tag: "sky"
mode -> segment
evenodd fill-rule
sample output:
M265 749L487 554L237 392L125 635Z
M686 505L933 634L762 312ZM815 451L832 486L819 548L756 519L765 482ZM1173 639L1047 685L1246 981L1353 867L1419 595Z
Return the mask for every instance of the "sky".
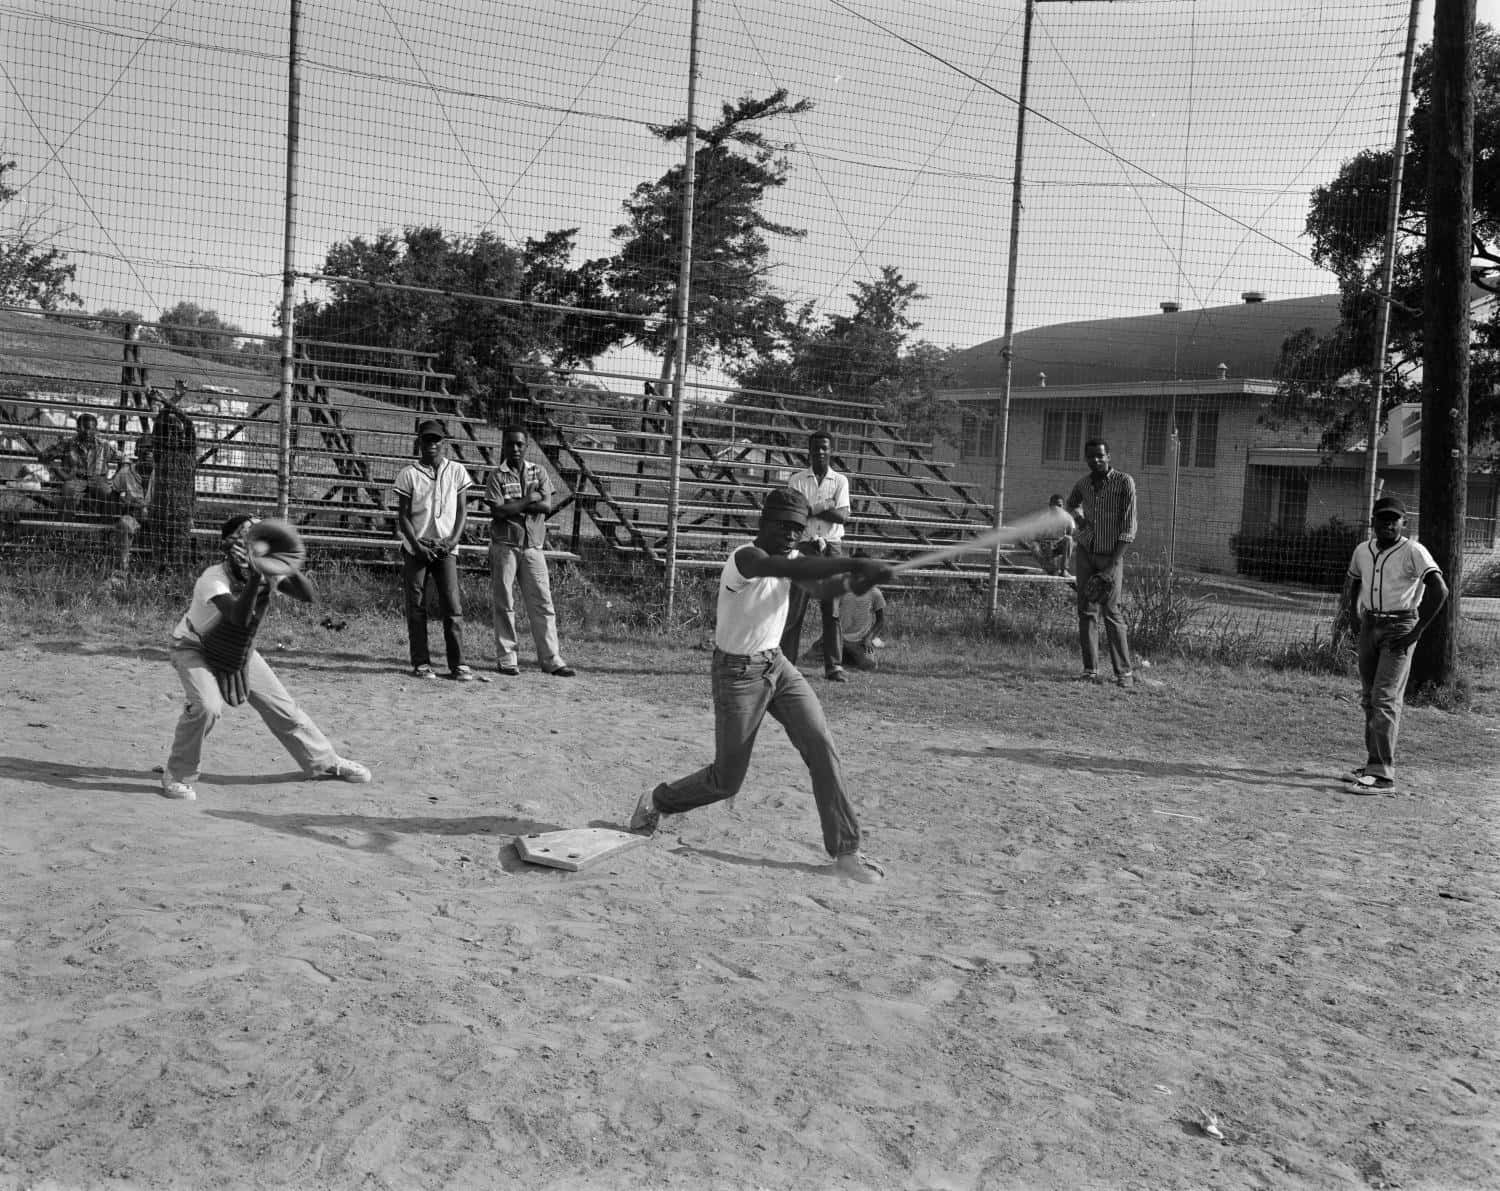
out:
M1310 192L1358 150L1391 147L1408 0L1256 0L1041 0L1033 27L1015 308L1016 327L1155 311L1164 299L1192 308L1236 302L1249 289L1273 299L1332 291L1332 279L1312 264L1302 228ZM466 236L487 230L514 240L576 226L581 255L605 255L631 189L662 174L681 154L648 131L685 114L690 0L300 0L301 85L293 269L315 272L332 243L421 223ZM3 214L47 227L75 263L85 306L155 313L185 299L253 332L272 331L283 267L287 128L287 6L202 0L0 0L2 149L22 194ZM697 123L710 124L720 103L785 87L814 108L766 130L788 146L791 181L768 202L769 215L806 233L777 245L774 282L821 313L847 311L849 290L891 264L922 288L919 336L963 347L998 336L1004 324L1023 0L701 0ZM1479 0L1480 20L1500 25L1500 0ZM1419 45L1430 39L1430 0L1420 18Z

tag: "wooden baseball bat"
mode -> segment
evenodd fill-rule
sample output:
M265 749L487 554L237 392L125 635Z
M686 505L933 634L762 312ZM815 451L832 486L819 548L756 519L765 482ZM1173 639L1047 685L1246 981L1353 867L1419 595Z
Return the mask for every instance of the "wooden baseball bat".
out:
M1064 509L1050 505L1044 509L1023 516L1012 523L988 530L971 539L919 555L893 565L893 571L897 573L937 565L967 553L989 550L998 545L1005 545L1038 538L1058 537L1075 528L1074 518Z

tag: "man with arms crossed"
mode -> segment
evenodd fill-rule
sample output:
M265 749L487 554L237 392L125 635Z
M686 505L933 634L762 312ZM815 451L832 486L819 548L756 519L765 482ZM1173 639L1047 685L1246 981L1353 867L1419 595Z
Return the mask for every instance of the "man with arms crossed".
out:
M467 682L473 679L471 668L462 662L463 621L455 550L462 537L467 517L467 494L473 483L465 467L444 455L446 433L440 420L428 419L418 425L418 458L399 473L393 485L398 499L397 525L402 547L402 581L413 677L424 679L436 677L430 661L425 591L429 574L433 579L441 609L447 663L453 680Z
M1365 764L1344 776L1358 794L1395 792L1394 758L1413 647L1449 597L1447 585L1431 554L1420 543L1404 535L1406 507L1399 499L1385 496L1374 503L1371 522L1374 537L1356 546L1346 578L1343 600L1351 624L1358 627L1358 658L1367 755Z
M780 722L809 769L827 851L837 875L865 884L882 880L883 872L860 853L861 833L844 788L841 764L819 702L810 685L779 648L793 585L800 586L818 599L835 599L844 592L863 592L893 576L889 565L871 558L799 557L793 547L807 528L810 510L803 494L785 488L771 493L764 502L757 538L736 550L724 564L720 579L712 670L712 693L715 716L715 758L711 764L676 781L660 784L640 797L629 826L632 831L654 835L662 814L678 814L735 796L745 779L756 735L767 713Z
M1083 451L1090 473L1077 482L1066 502L1066 508L1079 523L1074 554L1080 641L1083 666L1081 680L1098 684L1098 621L1102 612L1114 676L1121 687L1132 688L1135 682L1125 623L1119 606L1123 591L1123 556L1137 536L1136 486L1132 477L1111 467L1108 443L1101 439L1090 439ZM1089 584L1096 575L1100 581Z
M544 671L558 678L572 678L576 672L561 658L545 550L546 519L550 513L553 491L547 470L525 459L528 437L524 429L513 425L503 431L501 463L489 475L484 495L492 514L490 557L492 594L492 614L499 673L509 676L519 675L514 599L514 586L518 578L539 660Z
M850 490L847 477L831 468L832 438L826 431L817 431L808 436L809 467L792 475L787 486L801 493L807 500L810 512L803 540L796 546L799 554L837 557L851 511ZM843 666L838 599L820 600L822 627L822 648L825 678L835 682L847 682ZM790 663L795 665L798 657L803 620L811 598L804 590L794 589L791 594L791 603L780 647Z

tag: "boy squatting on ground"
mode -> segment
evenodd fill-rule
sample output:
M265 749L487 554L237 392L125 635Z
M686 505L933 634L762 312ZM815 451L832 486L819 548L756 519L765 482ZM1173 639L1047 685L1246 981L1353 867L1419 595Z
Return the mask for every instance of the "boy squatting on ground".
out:
M193 783L199 779L202 747L227 707L248 701L308 777L363 783L372 780L367 767L340 757L321 731L289 695L267 663L253 647L253 637L278 586L287 594L310 603L313 591L300 574L269 578L249 564L249 532L257 519L243 514L229 518L220 529L225 561L207 568L195 583L190 607L174 628L170 657L188 698L177 725L162 779L161 794L168 799L192 800L197 798ZM221 650L237 651L242 662L237 666L223 664Z
M811 508L803 494L785 488L771 493L764 503L757 537L731 554L720 575L712 672L712 693L715 716L715 758L710 765L676 781L660 784L639 799L629 829L653 835L663 814L676 814L733 797L744 783L756 735L767 713L780 722L809 769L826 849L838 875L866 884L882 880L883 872L860 853L861 832L845 791L841 764L819 701L808 682L779 649L794 582L817 599L832 599L845 592L862 592L893 577L890 565L870 558L795 556L792 550L806 526Z

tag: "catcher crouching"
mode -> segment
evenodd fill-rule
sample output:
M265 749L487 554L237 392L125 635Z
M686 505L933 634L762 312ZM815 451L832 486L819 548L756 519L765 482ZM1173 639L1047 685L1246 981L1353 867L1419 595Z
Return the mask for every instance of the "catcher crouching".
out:
M300 572L306 553L299 534L289 525L241 514L229 518L221 529L224 560L206 569L195 583L190 607L174 628L170 657L186 693L186 704L176 727L170 753L162 778L162 796L172 799L195 800L203 744L228 707L249 702L308 777L362 783L372 780L367 767L340 757L319 728L295 702L254 646L255 635L277 590L308 603L314 598L311 586Z

